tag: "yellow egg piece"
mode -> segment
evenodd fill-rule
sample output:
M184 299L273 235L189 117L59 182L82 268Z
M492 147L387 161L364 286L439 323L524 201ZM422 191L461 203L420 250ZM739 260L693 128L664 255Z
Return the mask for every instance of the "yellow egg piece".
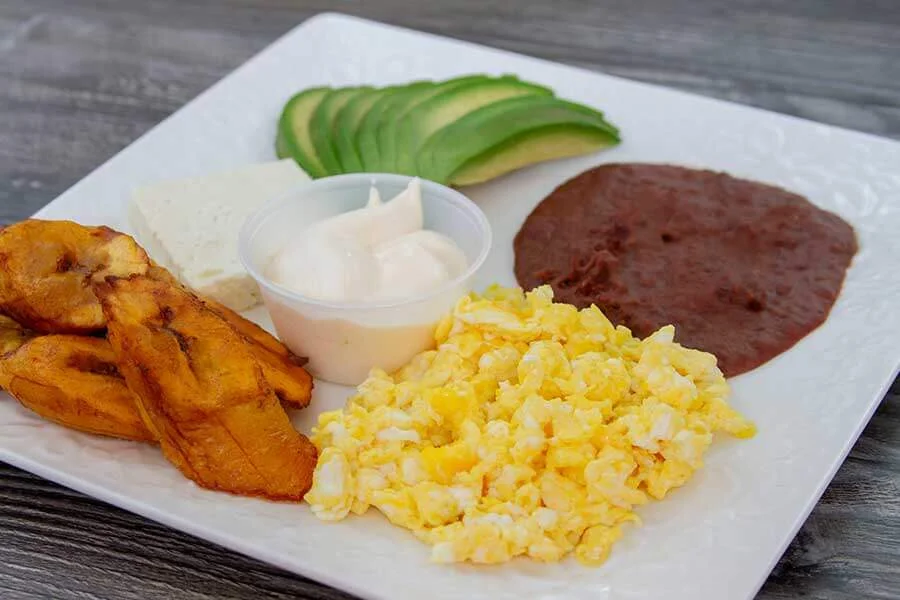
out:
M311 437L321 453L307 501L318 518L331 522L375 508L396 524L431 546L434 562L499 563L521 556L552 563L572 554L585 565L602 564L628 525L641 523L634 509L652 499L661 500L699 469L717 431L743 439L755 435L755 426L728 404L729 388L712 355L677 345L671 325L640 341L624 327L615 327L596 306L583 310L553 302L552 290L545 286L524 294L520 289L494 286L482 293L465 295L435 329L435 349L422 353L393 375L375 369L342 410L322 413Z

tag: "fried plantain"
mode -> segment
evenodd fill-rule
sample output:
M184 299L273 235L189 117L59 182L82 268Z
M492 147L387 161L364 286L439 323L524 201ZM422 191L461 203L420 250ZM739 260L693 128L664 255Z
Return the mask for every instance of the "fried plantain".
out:
M254 355L260 364L266 379L282 402L292 408L304 408L309 404L313 387L312 377L303 367L306 361L294 354L276 338L256 324L220 303L210 298L200 297L205 305L231 325L249 344ZM171 273L159 265L153 264L149 274L153 278L176 285L181 285Z
M76 430L137 441L154 441L155 437L145 425L137 408L136 400L118 369L112 347L105 339L99 338L58 334L33 338L0 359L0 384L23 405L46 419Z
M17 349L30 339L37 334L22 327L19 323L7 316L0 315L0 357L1 357Z
M47 333L90 333L101 331L105 326L105 319L91 288L91 281L101 281L107 276L123 276L146 273L150 263L147 254L131 237L106 227L87 227L68 221L50 221L31 219L8 226L0 231L0 310L28 328Z
M162 446L165 455L180 471L203 487L282 500L300 500L310 487L316 460L316 447L293 427L244 338L197 297L183 288L149 276L133 276L126 278L111 277L93 285L106 317L109 337L121 371L138 400L139 410Z
M205 305L229 324L247 341L253 354L261 366L264 376L280 400L289 407L301 409L309 405L313 386L312 377L304 367L306 360L294 354L273 336L256 324L223 305L208 298L201 298Z

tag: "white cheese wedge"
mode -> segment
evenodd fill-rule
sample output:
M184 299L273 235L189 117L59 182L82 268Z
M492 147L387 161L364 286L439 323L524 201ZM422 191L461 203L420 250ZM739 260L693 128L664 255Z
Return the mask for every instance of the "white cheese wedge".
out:
M184 283L199 293L213 298L236 311L244 310L257 304L260 300L258 287L242 266L238 254L238 235L243 224L250 214L262 205L311 179L290 159L275 162L251 165L227 172L201 177L163 182L139 189L133 195L129 210L130 224L137 238L153 259L170 270Z

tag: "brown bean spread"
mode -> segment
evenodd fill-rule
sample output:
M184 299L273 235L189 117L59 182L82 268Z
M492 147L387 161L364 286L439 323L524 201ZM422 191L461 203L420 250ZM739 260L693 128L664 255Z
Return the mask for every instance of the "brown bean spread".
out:
M826 320L858 245L852 227L836 215L818 208L800 195L769 185L735 178L724 173L653 164L608 164L589 170L560 186L534 209L515 238L515 273L520 285L528 290L542 284L551 284L557 300L582 308L595 303L614 323L624 325L643 338L667 323L675 325L678 342L715 354L722 371L730 377L753 369L786 350Z

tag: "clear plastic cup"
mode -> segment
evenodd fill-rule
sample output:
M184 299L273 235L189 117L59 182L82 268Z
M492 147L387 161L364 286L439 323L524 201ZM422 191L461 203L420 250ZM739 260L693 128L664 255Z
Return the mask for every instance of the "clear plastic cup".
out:
M425 180L421 181L424 228L443 234L455 241L467 258L468 267L462 275L440 287L413 298L377 303L337 303L303 296L274 283L265 276L266 269L275 254L313 223L366 205L370 186L375 186L386 201L406 189L412 178L402 175L365 173L342 175L315 180L264 206L248 218L240 233L239 252L244 266L259 285L263 299L280 339L295 353L310 359L307 367L313 375L321 379L347 385L358 385L375 366L390 372L401 367L418 353L432 346L434 326L470 288L472 279L487 257L492 241L491 229L485 215L472 201L453 189Z

